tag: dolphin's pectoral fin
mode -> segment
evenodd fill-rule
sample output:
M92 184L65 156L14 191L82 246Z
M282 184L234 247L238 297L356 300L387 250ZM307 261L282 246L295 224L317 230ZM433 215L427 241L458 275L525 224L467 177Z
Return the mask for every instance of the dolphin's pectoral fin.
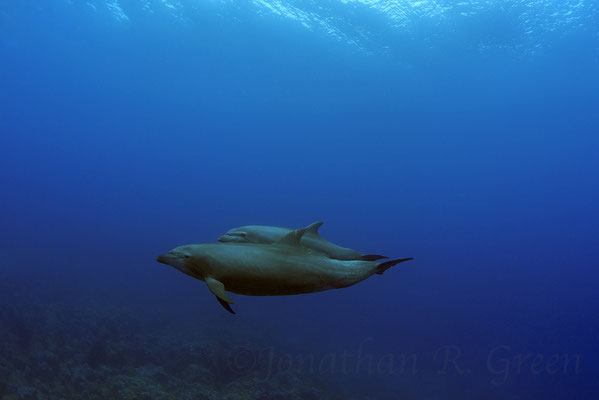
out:
M219 300L219 301L228 303L233 304L233 301L229 297L225 291L224 284L214 278L208 277L205 281L209 289Z
M216 297L216 298L223 307L229 312L233 314L236 314L231 307L227 302L223 300L218 297Z
M319 221L311 224L305 228L307 234L308 233L309 233L313 235L319 236L318 231L318 230L323 224L323 222Z
M214 278L208 277L205 281L210 291L214 294L221 305L228 311L233 314L235 314L230 305L234 303L229 297L225 291L224 284Z

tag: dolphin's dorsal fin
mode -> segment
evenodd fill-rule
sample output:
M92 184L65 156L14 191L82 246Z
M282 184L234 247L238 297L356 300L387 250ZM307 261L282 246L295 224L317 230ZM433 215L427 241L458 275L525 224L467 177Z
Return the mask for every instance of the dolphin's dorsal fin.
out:
M311 224L305 228L306 232L307 233L318 236L318 229L322 226L324 222L320 221L318 221Z
M302 237L306 231L306 227L301 229L297 229L290 232L286 234L280 239L276 242L274 243L277 244L296 246L300 246L300 242Z

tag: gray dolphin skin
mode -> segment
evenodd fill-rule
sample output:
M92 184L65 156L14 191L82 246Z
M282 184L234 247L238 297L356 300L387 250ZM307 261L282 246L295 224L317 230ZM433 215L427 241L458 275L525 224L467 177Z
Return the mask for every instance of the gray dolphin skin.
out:
M323 238L319 235L318 230L323 223L319 221L312 224L305 228L305 233L301 240L301 244L306 247L315 250L324 254L331 258L339 260L354 260L374 261L388 257L378 255L365 255L358 251L337 245ZM225 243L254 243L269 244L274 243L293 230L289 228L257 225L250 225L231 229L217 240L220 242Z
M305 233L305 228L289 232L274 244L229 243L192 244L178 247L163 255L157 256L157 261L171 266L188 275L205 282L209 289L216 297L222 306L230 312L234 313L230 306L233 302L225 291L249 296L269 296L303 294L348 287L360 282L375 274L381 274L393 265L413 259L408 258L379 262L358 260L348 261L332 259L304 247L300 243L302 237Z

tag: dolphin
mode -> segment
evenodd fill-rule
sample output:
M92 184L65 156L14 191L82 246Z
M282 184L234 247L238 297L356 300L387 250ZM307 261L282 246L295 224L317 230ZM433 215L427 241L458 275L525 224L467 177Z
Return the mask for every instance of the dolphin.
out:
M305 228L305 233L302 238L301 242L303 246L310 248L326 255L330 258L341 260L353 260L374 261L388 257L373 254L365 255L355 250L339 246L323 238L319 235L318 230L323 223L319 221L312 224ZM250 225L231 229L217 240L220 242L227 243L253 243L270 244L279 240L284 236L294 230L293 229L281 227L254 225Z
M171 266L192 277L204 281L209 289L225 309L234 314L230 304L234 303L225 291L243 295L258 296L295 295L348 287L356 284L375 274L381 274L389 268L412 258L403 258L383 262L356 260L348 261L332 259L322 254L306 248L299 244L307 229L298 229L290 232L273 244L235 243L222 243L192 244L178 247L157 257L157 261Z

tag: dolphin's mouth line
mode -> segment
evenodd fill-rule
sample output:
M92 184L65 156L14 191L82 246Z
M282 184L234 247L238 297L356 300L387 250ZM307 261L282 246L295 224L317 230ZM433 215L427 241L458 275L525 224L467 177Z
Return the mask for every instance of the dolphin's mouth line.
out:
M160 255L156 257L156 261L163 264L168 265L168 259L167 257L163 255Z
M246 237L245 233L238 232L234 232L232 233L227 233L223 235L218 238L218 242L222 242L226 243L231 242L235 242L244 241Z

